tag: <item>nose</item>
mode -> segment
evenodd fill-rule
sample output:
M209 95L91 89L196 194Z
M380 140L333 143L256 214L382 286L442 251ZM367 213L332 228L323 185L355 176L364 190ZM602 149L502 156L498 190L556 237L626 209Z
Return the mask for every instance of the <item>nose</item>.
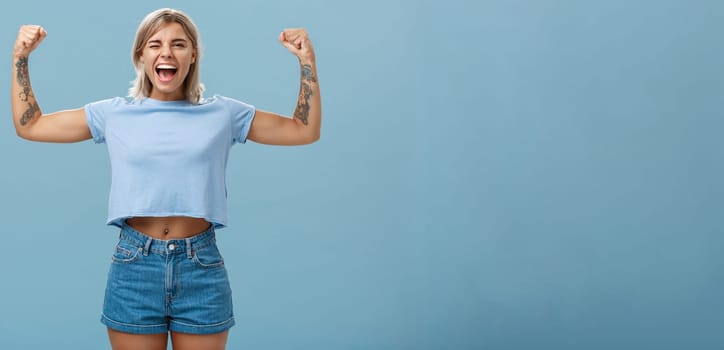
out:
M171 46L163 45L160 53L161 57L172 57L172 51L170 47Z

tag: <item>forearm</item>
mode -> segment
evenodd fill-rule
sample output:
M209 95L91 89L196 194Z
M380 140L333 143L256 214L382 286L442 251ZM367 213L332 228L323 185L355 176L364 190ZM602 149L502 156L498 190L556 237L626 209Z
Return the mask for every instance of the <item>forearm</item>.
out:
M314 59L300 60L301 79L300 77L300 89L296 108L294 112L294 118L297 122L299 126L311 139L315 140L319 139L321 124L321 99L318 79L317 77L316 64Z
M28 56L14 56L12 61L11 102L12 117L17 133L20 134L33 123L31 122L42 114L30 82L28 64Z

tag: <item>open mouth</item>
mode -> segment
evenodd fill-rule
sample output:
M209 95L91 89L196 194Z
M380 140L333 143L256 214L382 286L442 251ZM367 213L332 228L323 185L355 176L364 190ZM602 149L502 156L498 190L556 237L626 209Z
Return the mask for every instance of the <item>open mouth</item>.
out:
M156 73L158 77L161 82L169 82L175 77L177 70L176 66L171 65L167 64L161 64L156 67Z

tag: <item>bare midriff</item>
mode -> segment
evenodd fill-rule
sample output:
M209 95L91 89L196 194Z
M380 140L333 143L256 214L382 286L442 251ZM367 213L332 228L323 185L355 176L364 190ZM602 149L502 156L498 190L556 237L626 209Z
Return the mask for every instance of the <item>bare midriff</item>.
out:
M203 218L198 218L179 216L172 216L170 217L134 217L126 219L126 223L134 229L153 238L164 240L173 239L181 239L191 237L207 230L212 225Z

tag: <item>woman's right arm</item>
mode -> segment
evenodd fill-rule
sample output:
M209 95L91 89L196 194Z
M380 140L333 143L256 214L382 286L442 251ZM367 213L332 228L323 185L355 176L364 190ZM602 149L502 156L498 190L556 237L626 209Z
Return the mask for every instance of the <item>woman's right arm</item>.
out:
M86 120L84 108L56 112L51 114L43 115L31 86L30 82L28 64L29 54L37 47L47 34L42 27L35 25L23 25L20 29L14 46L12 60L11 102L12 116L17 135L27 140L47 142L76 142L90 139L92 136Z

